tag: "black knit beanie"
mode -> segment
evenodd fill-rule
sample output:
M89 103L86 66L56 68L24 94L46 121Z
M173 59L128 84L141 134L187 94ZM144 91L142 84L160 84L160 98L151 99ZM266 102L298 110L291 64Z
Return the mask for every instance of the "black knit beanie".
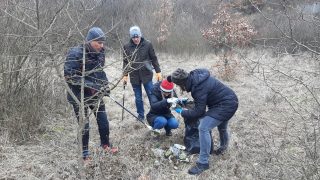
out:
M182 69L179 68L175 70L171 75L171 81L176 84L180 86L185 86L186 84L189 73L186 71Z

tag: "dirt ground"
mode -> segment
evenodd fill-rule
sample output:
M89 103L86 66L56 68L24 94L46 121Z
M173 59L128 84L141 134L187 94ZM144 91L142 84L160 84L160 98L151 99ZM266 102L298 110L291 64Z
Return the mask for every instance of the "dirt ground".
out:
M104 153L99 146L99 138L95 119L91 116L90 123L90 149L93 159L92 164L83 168L79 161L79 153L76 138L77 124L70 105L66 106L64 113L58 114L44 123L45 133L35 137L33 141L27 144L19 145L5 141L5 137L1 137L0 148L0 179L78 179L82 177L89 179L127 179L150 180L175 179L179 180L198 179L320 179L319 142L317 138L320 134L319 107L306 87L319 87L319 67L319 63L311 61L309 56L303 54L299 57L287 55L274 57L271 53L262 51L246 52L246 58L237 58L239 62L236 75L232 81L223 81L235 91L239 99L239 108L235 115L230 122L230 130L231 140L228 152L222 156L212 155L210 159L210 169L197 176L188 175L187 171L195 162L198 155L189 156L191 163L174 163L165 158L157 157L152 150L157 148L166 149L175 144L183 144L184 128L183 120L176 114L180 122L180 127L173 131L173 137L166 137L163 129L160 138L156 138L140 123L135 120L129 113L125 113L125 118L121 120L122 109L110 99L105 98L110 126L110 138L113 144L119 147L120 153L113 155ZM216 55L194 56L185 55L179 57L160 54L159 59L163 75L168 75L178 67L190 70L197 68L209 68L214 76L217 71L213 66L220 58ZM105 69L111 82L115 81L121 74L121 63L118 57L108 57L107 61L112 64ZM125 103L127 108L135 113L134 98L132 89L129 85L124 93L126 98ZM119 86L110 94L121 103L123 94L123 88ZM215 148L218 143L217 129L213 129ZM319 99L319 89L313 89L313 95ZM307 72L316 72L318 75L312 75ZM189 98L191 94L180 94ZM64 98L64 94L56 98ZM293 80L291 76L298 78ZM146 111L150 108L146 105Z

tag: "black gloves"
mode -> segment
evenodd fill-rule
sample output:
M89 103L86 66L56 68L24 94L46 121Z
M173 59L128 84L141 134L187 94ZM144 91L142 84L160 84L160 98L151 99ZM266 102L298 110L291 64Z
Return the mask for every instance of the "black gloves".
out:
M110 90L109 85L105 85L105 86L101 88L101 91L102 95L106 96L110 96Z

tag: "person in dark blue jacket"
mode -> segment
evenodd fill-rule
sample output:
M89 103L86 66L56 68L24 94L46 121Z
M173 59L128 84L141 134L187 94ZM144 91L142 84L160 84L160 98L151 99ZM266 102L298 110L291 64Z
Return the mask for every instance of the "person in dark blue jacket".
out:
M160 129L164 128L167 136L172 136L172 134L171 129L175 129L178 128L179 124L178 120L172 115L170 107L172 106L172 104L176 103L178 99L174 91L173 92L174 86L173 82L169 82L165 79L161 81L154 84L152 89L151 92L150 99L151 107L149 112L147 115L147 120L151 127L152 125L153 129Z
M109 123L108 121L104 103L102 97L110 95L110 91L106 74L103 70L105 62L105 55L104 42L106 39L104 32L98 27L93 27L88 32L86 38L86 43L77 47L71 48L68 53L64 66L64 76L70 90L68 93L67 98L73 107L78 121L79 123L79 116L81 97L81 85L82 81L81 78L84 77L84 106L85 110L84 129L82 133L82 143L83 159L87 160L89 157L88 143L89 139L89 119L88 108L90 108L95 116L97 121L100 137L102 147L109 152L113 153L117 151L117 148L111 146L109 139ZM85 63L83 63L83 58L85 58ZM82 72L84 68L84 75Z
M188 170L188 174L199 174L210 167L208 160L210 155L211 141L210 132L213 128L218 127L220 139L220 146L216 152L216 154L220 154L224 153L228 146L229 139L228 128L228 123L229 121L235 113L238 107L238 99L234 91L214 77L212 77L207 69L195 69L189 73L183 69L177 68L167 79L178 85L183 91L190 92L194 100L195 105L193 109L189 109L175 108L176 112L181 114L182 117L186 119L195 119L200 118L199 132L200 150L199 157L195 166Z

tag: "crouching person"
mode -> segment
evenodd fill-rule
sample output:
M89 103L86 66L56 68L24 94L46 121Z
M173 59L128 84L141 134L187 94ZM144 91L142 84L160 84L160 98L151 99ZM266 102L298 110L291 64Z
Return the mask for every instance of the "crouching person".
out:
M86 43L77 47L71 48L68 53L64 66L64 76L67 83L74 96L68 93L68 100L73 107L77 119L79 123L80 104L79 103L81 95L81 78L84 77L84 102L85 118L84 129L82 133L82 144L83 160L89 160L89 151L88 147L89 137L89 118L88 109L91 109L96 118L98 126L102 148L107 151L114 153L118 151L118 149L111 146L109 139L109 123L108 121L104 103L102 97L109 95L110 91L107 77L103 69L105 61L105 57L104 42L106 39L105 35L101 29L97 27L93 27L88 32L86 39ZM85 55L85 74L82 74L83 63L82 62Z
M159 82L155 83L151 91L150 101L151 105L150 111L147 115L147 120L151 127L152 125L153 129L155 129L159 130L163 128L164 128L166 132L166 136L172 136L172 134L171 130L174 129L178 128L179 124L178 120L175 118L171 112L170 107L175 103L179 100L178 99L173 91L174 85L172 82L168 82L167 80L164 80Z
M227 149L229 141L228 126L229 121L236 111L238 107L238 100L236 95L232 89L225 85L217 79L211 76L209 71L206 69L195 69L189 73L182 69L178 68L167 79L178 85L182 91L191 92L191 96L193 97L195 105L192 109L175 108L176 112L181 114L182 117L188 119L193 119L200 118L199 130L200 152L196 165L187 171L190 174L201 174L204 170L209 169L209 160L211 145L211 141L210 132L213 128L218 127L220 139L220 146L216 152L217 154L221 154Z

